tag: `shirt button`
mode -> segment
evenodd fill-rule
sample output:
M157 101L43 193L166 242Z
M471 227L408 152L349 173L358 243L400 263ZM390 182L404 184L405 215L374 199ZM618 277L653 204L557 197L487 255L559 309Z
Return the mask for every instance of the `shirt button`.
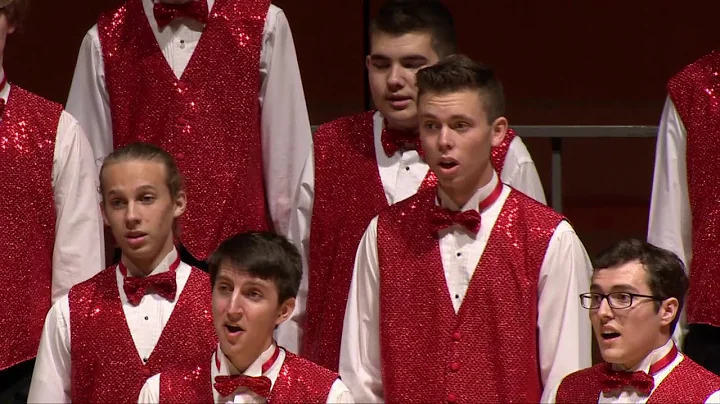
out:
M148 359L149 358L143 358L143 362L147 363Z
M460 364L458 362L454 362L450 364L450 368L453 372L457 372L460 368Z
M450 393L447 397L447 402L452 404L457 402L457 398L455 394Z
M461 257L462 255L462 253L461 252L457 252L456 255L457 257Z
M459 341L461 340L461 336L460 332L454 332L452 335L452 339L455 341Z
M181 39L180 42L180 46L178 46L182 49L186 48L185 47L185 41Z
M457 299L461 298L460 297L459 294L456 294L455 297Z
M146 321L150 319L148 318L150 317L146 316L144 318Z
M405 168L406 171L409 171L410 169L409 165L408 167L407 165Z

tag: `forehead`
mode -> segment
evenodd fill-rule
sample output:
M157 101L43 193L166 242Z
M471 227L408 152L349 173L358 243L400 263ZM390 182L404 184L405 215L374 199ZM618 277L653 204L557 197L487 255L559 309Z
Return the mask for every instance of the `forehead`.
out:
M483 106L483 98L479 91L467 89L453 92L441 93L428 92L421 96L418 106L420 116L426 116L431 115L440 119L456 115L465 115L479 119L483 119L487 115Z
M245 268L234 265L224 260L219 266L216 279L223 278L231 281L236 285L241 285L250 282L268 286L274 286L274 282L268 279L264 279L253 275Z
M149 185L158 187L164 185L166 180L166 170L164 165L160 162L154 161L132 160L114 162L104 167L101 180L105 188L109 190L115 187L129 187Z
M392 58L399 58L416 55L424 56L429 59L437 59L438 56L432 47L432 35L427 32L419 31L402 34L393 34L380 31L371 32L371 55L376 56L382 56Z
M612 268L608 268L597 270L593 273L592 284L604 290L608 290L618 285L630 285L639 290L645 291L649 290L647 270L637 261L632 261Z

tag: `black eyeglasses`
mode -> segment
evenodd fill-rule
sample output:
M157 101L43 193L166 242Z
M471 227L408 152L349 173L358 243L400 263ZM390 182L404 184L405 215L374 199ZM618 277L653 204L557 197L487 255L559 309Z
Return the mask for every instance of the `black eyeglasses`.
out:
M607 299L610 307L616 309L624 309L631 306L634 298L647 298L658 301L666 300L663 298L654 296L623 292L617 292L606 294L593 292L589 293L584 293L579 295L582 307L586 309L595 309L599 308L603 300Z

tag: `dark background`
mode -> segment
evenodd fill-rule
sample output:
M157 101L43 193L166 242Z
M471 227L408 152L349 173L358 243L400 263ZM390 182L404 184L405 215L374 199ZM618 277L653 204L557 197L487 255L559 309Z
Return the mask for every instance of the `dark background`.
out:
M667 79L684 66L720 45L720 32L717 28L720 2L634 1L527 1L523 0L487 1L447 0L456 18L460 51L495 67L504 82L508 99L507 117L513 125L658 125ZM565 139L563 143L563 208L591 253L622 236L645 236L654 156L654 138L611 139ZM278 0L274 3L284 9L292 27L312 124L319 124L343 115L359 112L365 108L364 65L364 16L377 10L382 0ZM5 57L9 80L60 103L66 100L81 38L95 21L100 11L122 3L117 0L86 0L34 1L23 33L11 35ZM550 139L525 138L549 195L550 187Z

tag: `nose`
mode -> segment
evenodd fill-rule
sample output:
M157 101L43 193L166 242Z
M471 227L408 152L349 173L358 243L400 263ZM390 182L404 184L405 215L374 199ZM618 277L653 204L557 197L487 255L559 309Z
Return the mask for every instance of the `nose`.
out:
M139 212L135 202L130 201L127 206L125 218L127 228L131 229L135 228L140 221Z
M403 72L403 68L397 64L393 64L388 75L387 80L387 85L389 90L394 92L399 90L403 88L405 83Z
M610 306L607 297L600 302L600 306L596 309L597 315L602 319L608 319L613 318L614 314L611 307Z
M447 151L453 148L454 144L452 137L452 133L450 129L444 124L440 129L438 139L438 146L441 151Z
M240 289L235 289L233 293L230 298L230 301L227 308L227 312L229 317L238 319L236 318L242 317L244 311L242 304L242 295Z

